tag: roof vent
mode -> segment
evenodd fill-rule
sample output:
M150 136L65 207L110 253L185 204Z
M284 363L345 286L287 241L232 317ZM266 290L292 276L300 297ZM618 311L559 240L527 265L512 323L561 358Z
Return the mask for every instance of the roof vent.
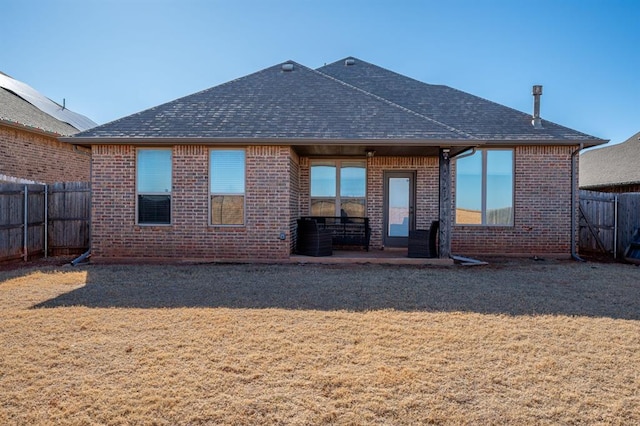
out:
M292 63L286 63L282 64L282 71L286 72L290 72L294 70L294 64Z
M543 128L542 123L540 116L540 97L542 94L542 85L533 85L532 92L534 99L532 124L534 128L539 129Z
M349 58L345 60L345 64L346 66L350 66L355 64L355 59L351 58Z

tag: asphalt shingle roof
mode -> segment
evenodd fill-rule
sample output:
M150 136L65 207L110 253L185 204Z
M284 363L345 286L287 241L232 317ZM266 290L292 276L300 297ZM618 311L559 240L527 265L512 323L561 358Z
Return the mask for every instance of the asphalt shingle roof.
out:
M531 123L531 115L464 92L447 86L427 84L355 58L347 58L322 67L317 70L402 106L482 140L599 140L593 137L544 120L542 129L535 129ZM346 66L347 60L352 64Z
M185 138L269 138L328 139L460 139L460 135L444 126L434 122L430 122L395 105L362 92L297 63L288 62L293 65L293 71L283 71L280 64L232 81L83 132L78 137L131 137L152 138L156 137Z
M90 143L91 139L126 138L154 139L159 138L270 139L357 141L361 140L418 141L512 141L529 140L552 141L583 141L596 145L605 141L545 121L543 130L534 129L529 115L445 86L429 85L351 57L355 65L347 66L342 60L315 70L291 61L293 71L283 71L282 63L220 85L120 119L78 134L75 138Z
M52 117L13 93L0 87L0 120L12 124L17 124L28 129L38 130L63 136L67 136L75 134L79 131L72 126L56 119Z
M590 188L595 189L599 187L604 187L622 185L640 184L640 131L622 143L604 147L584 152L580 156L579 179L579 184L580 188Z

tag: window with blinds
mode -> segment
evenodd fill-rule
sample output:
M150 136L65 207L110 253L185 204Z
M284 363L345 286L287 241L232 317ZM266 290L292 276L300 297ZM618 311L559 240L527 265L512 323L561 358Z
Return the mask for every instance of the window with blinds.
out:
M137 149L137 155L136 168L137 224L146 225L164 225L171 224L171 203L172 181L172 149Z

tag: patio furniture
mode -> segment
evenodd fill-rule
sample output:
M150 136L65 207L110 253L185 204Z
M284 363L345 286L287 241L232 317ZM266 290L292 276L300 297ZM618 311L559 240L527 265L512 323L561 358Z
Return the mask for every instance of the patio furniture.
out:
M321 228L317 221L312 219L297 219L297 243L296 250L298 254L310 256L330 256L333 254L332 247L332 235L331 231Z
M409 231L408 246L408 257L413 258L432 258L437 257L437 240L439 228L439 221L433 221L429 230L415 230Z
M339 247L343 248L348 247L359 246L368 251L369 249L371 230L369 226L369 218L365 217L331 216L304 216L301 220L315 220L320 228L330 231L332 236L332 244L334 248Z

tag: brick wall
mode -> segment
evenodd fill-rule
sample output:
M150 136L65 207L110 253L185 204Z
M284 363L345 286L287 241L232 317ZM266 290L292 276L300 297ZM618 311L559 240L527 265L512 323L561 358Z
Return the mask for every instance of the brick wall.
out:
M571 214L570 194L571 154L575 147L537 146L516 147L514 152L515 162L515 221L513 227L477 226L452 226L452 253L465 255L490 254L520 255L527 254L570 254ZM439 187L438 157L387 157L377 156L367 160L367 211L372 229L371 248L376 249L382 246L384 199L384 171L416 171L416 229L428 229L432 221L438 219ZM309 211L309 158L303 157L300 161L300 213L305 216ZM455 160L452 164L452 187L455 188ZM454 219L454 205L451 206L452 224Z
M428 229L432 221L438 219L438 157L374 157L367 160L367 186L368 190L367 209L372 230L371 239L371 247L375 249L381 248L383 244L384 196L384 171L416 171L416 229Z
M246 146L245 226L209 227L209 147L180 145L172 147L173 175L172 202L172 224L164 226L141 226L135 224L135 182L136 148L132 146L97 145L93 147L93 196L92 251L94 259L121 257L155 257L221 259L280 259L289 257L291 234L289 226L292 204L290 192L292 159L296 158L289 147L267 146ZM284 241L278 238L283 231L286 237Z
M575 147L548 146L517 146L514 151L515 173L514 226L505 227L487 226L462 226L454 225L452 240L452 253L465 255L488 254L523 255L570 254L571 245L571 154ZM455 189L455 162L452 162L453 185Z
M172 226L135 226L135 169L136 151L134 146L93 146L93 258L118 257L156 257L230 259L286 259L295 248L295 220L301 215L309 215L309 158L297 156L289 147L269 146L250 146L246 148L246 225L236 227L209 227L209 199L208 186L209 148L202 146L181 146L173 146ZM571 183L570 179L572 147L529 146L515 148L515 221L512 227L464 226L453 225L452 252L465 255L486 254L568 254L570 250ZM438 157L375 157L367 159L367 210L372 230L371 248L382 247L384 171L416 171L416 226L425 230L438 216ZM455 162L452 162L453 184L455 189ZM285 241L278 238L281 233L285 233Z
M292 151L292 154L290 160L290 168L289 172L290 180L290 220L289 229L290 251L291 253L295 252L296 244L296 234L297 224L296 220L300 217L300 170L299 163L300 159L296 153Z
M47 183L67 181L89 181L90 169L90 152L82 148L75 150L71 144L60 142L54 137L26 131L11 127L0 126L0 175L6 175L29 180Z

